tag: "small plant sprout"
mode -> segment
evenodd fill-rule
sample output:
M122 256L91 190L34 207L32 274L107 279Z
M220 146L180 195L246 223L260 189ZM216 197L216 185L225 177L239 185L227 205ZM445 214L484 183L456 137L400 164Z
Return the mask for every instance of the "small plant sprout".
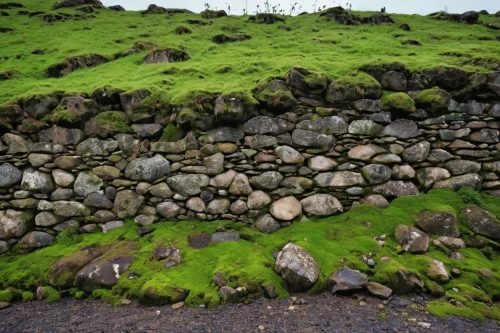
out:
M228 14L230 14L231 10L231 6L227 3L225 3L227 6Z
M210 4L209 3L205 3L204 5L207 11L208 10L210 9Z

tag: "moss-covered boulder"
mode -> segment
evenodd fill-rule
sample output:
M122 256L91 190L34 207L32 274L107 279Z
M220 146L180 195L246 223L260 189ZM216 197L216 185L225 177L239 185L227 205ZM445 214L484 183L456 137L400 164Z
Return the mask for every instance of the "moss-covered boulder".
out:
M68 289L73 287L74 281L79 271L86 265L103 254L103 250L95 246L89 246L62 258L53 264L48 271L48 282L54 287L58 289Z
M44 120L54 124L67 125L72 125L81 124L96 115L99 111L98 107L96 102L90 99L87 99L81 96L70 96L62 99L58 106L49 114L42 120Z
M372 77L364 73L360 72L335 81L331 83L326 91L325 99L327 103L332 105L359 100L360 99L377 99L381 97L382 93L381 85Z
M90 53L81 55L69 57L65 59L59 63L51 66L46 70L46 76L48 77L59 78L67 75L76 70L88 68L95 67L108 62L111 60L107 57L94 53Z
M428 112L433 115L439 115L447 111L450 104L452 98L450 94L443 90L438 88L432 88L430 89L423 90L416 95L415 98L416 105L424 109Z
M291 92L288 88L285 81L275 78L265 78L258 82L257 87L253 90L254 96L263 106L272 111L279 112L285 112L292 109L296 106L298 102L294 97Z
M226 93L220 96L215 102L215 108L214 112L217 122L225 124L240 124L246 121L250 117L256 113L256 107L259 103L251 94L245 91L238 92Z
M322 102L323 98L323 94L328 84L326 76L322 74L313 72L306 69L298 67L293 67L285 76L286 83L293 95L297 98L304 98L314 100L312 101Z
M19 105L21 105L24 112L28 114L29 117L40 120L49 113L56 108L59 103L59 100L57 94L52 94L50 95L35 95L24 98L19 101Z
M211 19L223 17L228 15L227 14L224 10L214 10L206 9L200 13L202 18L207 19Z
M144 64L171 63L176 62L181 62L189 60L190 56L184 51L170 48L160 48L158 49L154 49L148 52L143 61Z
M120 97L121 90L117 89L110 86L105 86L100 88L99 88L94 91L91 96L94 101L98 104L102 111L122 110L121 104Z
M422 81L426 87L432 87L436 86L447 91L457 90L462 88L466 85L468 81L468 77L467 73L462 69L454 67L439 67L423 71L421 74Z
M415 101L409 96L405 93L399 92L401 93L396 93L384 95L382 99L383 106L384 110L392 111L396 111L408 113L411 113L416 111Z
M159 106L155 99L151 96L151 92L143 89L131 91L120 94L120 98L121 106L126 113L130 120L134 123L142 123L153 122L155 114L157 114L159 110Z
M120 133L128 133L132 132L132 128L130 126L130 120L125 112L115 111L106 111L100 113L85 124L85 136L98 136L104 138Z
M162 136L160 140L162 142L174 142L178 141L182 139L186 136L186 131L181 127L179 127L171 123L167 126L165 128L163 132Z
M208 113L202 112L198 112L188 107L184 107L179 113L176 118L176 122L178 125L190 127L194 129L198 129L202 131L207 131L213 129L214 117L213 115Z
M172 304L184 301L188 295L189 291L179 288L173 287L166 283L162 282L158 282L154 280L150 280L144 284L139 293L138 297L139 303L147 305L154 305L159 306L161 305Z
M16 104L7 103L9 104L4 104L0 105L0 133L7 132L12 130L23 121L24 117L24 113L22 109Z

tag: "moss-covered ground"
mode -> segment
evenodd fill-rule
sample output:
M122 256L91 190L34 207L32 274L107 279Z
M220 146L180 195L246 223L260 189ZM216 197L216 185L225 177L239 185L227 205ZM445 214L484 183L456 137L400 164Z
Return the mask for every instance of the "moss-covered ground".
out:
M481 24L472 25L436 20L425 16L390 14L395 24L347 26L335 22L316 13L292 17L284 17L285 21L272 24L260 24L249 21L247 16L231 16L206 20L199 14L151 14L143 15L139 12L119 12L103 9L91 13L95 18L47 23L42 20L43 15L31 17L17 14L18 8L4 9L11 16L0 16L0 27L14 29L13 32L0 34L0 72L14 71L14 79L0 82L0 104L24 96L49 93L57 91L90 93L96 89L108 85L123 90L150 89L157 99L181 104L190 90L222 93L252 89L260 79L266 76L283 76L292 66L301 66L328 76L329 80L343 82L363 64L402 62L412 71L439 66L458 66L471 70L487 71L491 63L499 63L500 45L496 37L500 33ZM185 62L143 66L142 61L148 51L144 50L126 57L119 57L138 41L153 42L158 46L185 50L191 58ZM114 60L93 68L79 70L61 78L45 78L46 69L68 57L96 53ZM40 11L47 13L83 14L74 8L50 9L56 1L19 0L24 6L23 10L31 12ZM218 45L211 38L222 33L227 35L242 34L253 36L248 40ZM486 24L498 20L493 15L481 15L480 19ZM401 45L407 39L416 40L423 46ZM189 28L193 33L178 35L180 26ZM404 31L398 27L405 22L411 27L411 31ZM355 12L362 16L370 16L373 12ZM197 20L207 25L197 24Z
M438 315L457 314L479 319L486 317L500 319L500 307L484 305L500 298L500 260L497 254L470 248L460 250L467 259L462 261L452 260L432 244L428 253L422 255L400 254L393 235L395 227L400 224L413 225L414 216L422 210L441 211L451 211L460 217L462 235L471 233L464 225L460 213L472 196L484 207L494 212L500 207L500 199L478 194L471 191L460 194L446 190L432 190L427 194L416 197L407 197L394 200L388 209L383 210L369 206L359 206L342 215L305 222L298 222L273 234L267 235L243 224L224 221L206 222L166 222L155 224L153 233L142 238L137 235L138 227L130 220L122 227L105 234L96 234L76 236L63 233L54 245L25 255L15 248L13 254L0 256L0 289L12 288L19 299L31 299L30 295L21 292L34 292L37 286L48 286L47 270L58 259L89 245L103 245L132 243L134 262L111 291L99 290L88 296L74 288L64 292L78 298L95 297L118 305L123 298L136 298L149 287L161 290L179 288L190 291L185 303L192 306L203 304L214 306L220 303L217 288L212 279L218 270L223 272L230 287L245 286L251 291L259 291L263 286L274 285L280 297L288 295L280 276L274 270L273 252L278 251L289 241L306 248L318 263L321 271L319 280L310 292L314 293L324 290L326 281L335 270L347 265L366 273L370 280L385 283L393 273L400 269L416 273L423 278L428 287L435 286L425 275L430 258L441 260L449 271L453 267L461 269L462 275L439 287L450 297L460 302L466 307L460 308L439 300L429 303L429 312ZM203 249L193 249L188 244L189 235L204 233L211 234L222 228L239 231L242 239L236 242L214 243ZM152 254L157 245L176 246L180 251L184 263L166 270L163 263L152 259ZM482 268L489 268L493 273L495 280L481 278L477 271ZM373 270L362 261L362 255L371 254L377 264ZM384 234L388 236L383 248L373 238ZM2 291L0 298L12 298L10 291ZM385 255L393 259L387 262L378 262ZM127 276L132 272L140 277L132 280ZM51 300L57 300L58 295L53 293Z

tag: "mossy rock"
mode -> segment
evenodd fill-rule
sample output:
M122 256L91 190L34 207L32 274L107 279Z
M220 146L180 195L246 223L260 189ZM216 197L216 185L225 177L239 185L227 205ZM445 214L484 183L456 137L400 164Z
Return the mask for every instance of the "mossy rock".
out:
M142 63L146 64L169 63L178 62L183 62L189 60L190 56L184 51L171 48L157 48L159 49L154 49L148 52Z
M384 110L393 111L398 111L407 113L411 113L416 111L415 101L409 96L405 93L396 93L384 95L382 99Z
M164 130L160 141L165 142L173 142L181 140L186 135L186 131L181 127L179 127L173 124L170 124L166 126Z
M46 76L48 77L59 78L65 76L78 69L81 69L95 67L110 61L110 58L94 53L90 53L81 55L69 57L65 59L59 63L51 66L46 70Z
M92 292L91 297L91 298L96 299L100 299L105 302L113 305L117 306L121 305L121 301L122 297L119 295L114 294L112 290L102 289L97 289Z
M327 77L323 74L310 71L307 69L299 67L293 67L285 76L286 84L290 89L295 97L311 97L311 95L322 95L327 87L328 83Z
M260 104L248 91L240 91L238 92L234 92L222 94L216 101L215 106L214 113L217 120L222 123L235 124L240 124L247 120L250 116L254 115L256 111L255 108Z
M180 35L185 34L189 34L193 33L193 29L191 27L183 25L179 25L175 30L175 33Z
M12 301L14 297L14 296L11 290L2 290L4 291L0 291L0 302L6 302L8 303Z
M354 101L361 99L379 99L382 94L382 89L380 83L371 76L362 72L360 72L355 74L343 77L331 83L326 91L325 99L328 104L336 104Z
M130 126L130 120L125 112L115 111L106 111L99 113L96 117L96 122L98 126L111 132L116 133L127 133L132 132L132 128Z
M291 109L296 106L298 102L289 90L287 86L285 81L278 78L271 77L269 78L265 78L259 81L258 86L252 90L254 96L257 100L271 111L284 112Z
M0 132L5 131L9 131L14 129L16 125L21 123L24 118L24 114L23 110L19 106L18 104L7 103L0 105Z
M52 303L57 302L62 299L62 294L57 290L54 288L50 286L46 286L44 287L43 288L43 299L48 303Z
M150 305L155 305L157 306L177 303L185 300L189 293L190 292L180 288L176 288L172 287L165 283L159 283L153 280L145 283L139 292L138 299L141 304Z
M207 19L211 19L223 17L228 15L227 14L224 10L214 10L206 9L200 13L202 18Z
M42 121L47 121L51 123L65 126L70 125L80 124L88 120L92 117L97 114L99 109L97 103L93 100L85 98L81 96L69 96L63 98L56 109L42 119Z
M452 98L450 94L443 90L438 88L433 88L420 91L415 97L416 106L421 107L433 115L438 115L442 114L447 111Z
M29 302L35 300L35 294L29 291L26 291L22 293L22 301L25 302Z

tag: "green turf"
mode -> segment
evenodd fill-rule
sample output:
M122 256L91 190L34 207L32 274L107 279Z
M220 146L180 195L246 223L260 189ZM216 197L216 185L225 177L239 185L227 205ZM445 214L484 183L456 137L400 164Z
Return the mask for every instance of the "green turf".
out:
M111 86L127 91L142 88L151 90L157 100L178 102L194 91L225 93L244 90L249 91L257 86L259 80L267 76L283 76L292 66L301 66L327 75L330 81L350 81L349 75L354 73L363 64L402 62L411 70L443 66L459 66L469 70L487 71L490 63L499 62L500 44L495 38L499 33L482 25L469 25L433 19L417 15L391 15L396 24L345 26L315 14L292 17L285 17L286 21L268 25L249 22L247 16L232 16L208 20L203 20L199 14L176 14L172 16L154 14L142 15L138 12L117 12L105 9L92 13L97 18L46 23L39 17L18 16L16 8L3 10L11 15L0 19L0 27L13 28L14 32L0 34L0 72L16 71L15 80L0 81L0 103L23 96L49 93L57 91L90 93L100 87ZM141 65L147 51L116 59L97 67L76 71L62 78L45 78L45 69L71 56L95 53L111 58L128 50L138 41L152 41L159 46L185 50L192 58L186 62L154 65ZM64 8L54 11L50 8L54 1L22 0L26 11L59 12L73 14L81 12L71 8ZM219 33L252 35L252 39L240 42L219 45L212 42L212 38ZM405 46L400 43L408 39L418 40L423 47ZM178 35L175 29L184 25L188 25L193 33ZM201 20L214 23L207 25L186 24L185 20ZM499 20L491 15L480 17L485 23ZM410 32L398 29L403 22L411 26ZM43 55L32 54L34 50L43 50ZM374 13L358 12L366 17ZM494 40L479 40L483 36Z

